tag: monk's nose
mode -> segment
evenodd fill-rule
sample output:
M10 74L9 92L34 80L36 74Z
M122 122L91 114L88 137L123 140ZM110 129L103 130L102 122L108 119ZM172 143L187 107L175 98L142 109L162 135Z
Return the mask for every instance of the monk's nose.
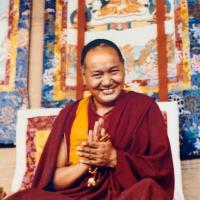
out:
M102 85L104 86L108 86L112 84L112 77L111 79L110 75L106 74L102 77Z

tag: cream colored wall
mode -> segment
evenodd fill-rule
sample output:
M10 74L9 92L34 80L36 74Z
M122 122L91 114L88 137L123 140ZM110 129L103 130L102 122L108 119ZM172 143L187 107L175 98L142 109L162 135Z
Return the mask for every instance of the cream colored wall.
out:
M29 70L29 77L28 88L30 108L39 108L41 105L41 95L42 75L43 54L43 47L44 17L44 9L45 1L43 0L33 0L32 5L32 19L31 23L30 48Z

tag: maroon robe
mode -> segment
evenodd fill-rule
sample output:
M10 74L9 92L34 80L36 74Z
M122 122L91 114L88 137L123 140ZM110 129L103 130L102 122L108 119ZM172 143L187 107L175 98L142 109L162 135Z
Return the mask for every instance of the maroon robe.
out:
M56 165L56 161L60 144L64 134L65 134L67 142L67 150L69 156L69 142L71 126L74 120L78 102L64 108L60 113L55 122L51 133L49 137L38 166L32 188L27 190L16 193L6 200L14 200L18 199L27 200L50 200L91 199L98 200L102 199L107 200L115 199L122 200L169 200L173 198L174 186L174 178L172 158L169 141L167 136L166 127L161 113L156 103L149 97L145 95L133 92L125 93L123 92L119 97L115 103L115 107L109 115L109 125L106 130L110 135L111 142L117 151L117 165L115 169L107 168L100 168L100 180L96 186L92 188L87 188L88 173L84 176L70 188L60 191L54 191L52 183L52 178ZM95 119L95 113L89 109L89 127L93 127Z

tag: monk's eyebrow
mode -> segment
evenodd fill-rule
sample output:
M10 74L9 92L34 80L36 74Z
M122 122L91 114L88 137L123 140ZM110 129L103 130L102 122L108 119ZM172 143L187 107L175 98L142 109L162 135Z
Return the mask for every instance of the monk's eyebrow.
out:
M120 67L116 65L112 67L108 70L110 71L114 70L118 70L119 68Z
M99 73L103 71L100 70L95 70L90 72L94 73Z

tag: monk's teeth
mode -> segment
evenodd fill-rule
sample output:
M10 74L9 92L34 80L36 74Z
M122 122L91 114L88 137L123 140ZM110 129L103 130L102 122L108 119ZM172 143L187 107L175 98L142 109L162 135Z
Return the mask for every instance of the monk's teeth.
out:
M114 91L114 89L106 89L102 90L103 93L107 95L110 94L112 94Z

